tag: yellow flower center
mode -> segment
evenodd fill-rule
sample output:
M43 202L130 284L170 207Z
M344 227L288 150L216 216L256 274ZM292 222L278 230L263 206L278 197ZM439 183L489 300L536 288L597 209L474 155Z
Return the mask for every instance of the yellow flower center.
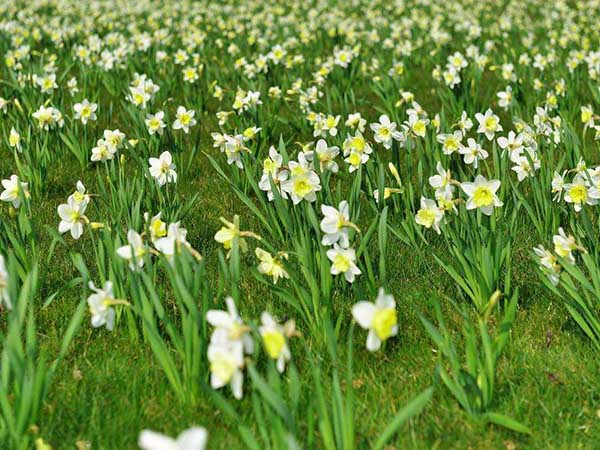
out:
M423 121L419 120L413 125L413 130L417 135L422 134L424 134L426 129L425 123Z
M494 197L489 187L485 186L480 186L475 189L473 197L474 202L477 207L488 206L492 204Z
M300 197L304 197L312 191L312 185L308 182L306 178L302 177L298 177L294 182L294 193Z
M385 138L389 137L391 133L389 129L386 127L381 127L379 130L379 135Z
M229 358L226 357L226 355L219 355L210 363L210 369L211 373L215 374L219 379L226 383L230 381L234 374L236 369L234 362Z
M380 340L385 340L391 336L394 328L397 324L397 319L396 310L393 308L386 308L377 311L374 315L372 324L373 328Z
M266 351L272 359L277 359L280 355L285 343L285 339L281 332L274 330L266 331L262 336L263 343Z
M359 152L363 152L365 148L365 141L363 137L358 136L353 138L352 139L352 146L355 150Z
M424 226L428 228L430 228L435 222L436 217L434 211L430 209L420 209L417 214L418 221Z
M354 166L358 166L361 162L361 160L360 156L358 152L352 152L349 157L348 160L349 163Z
M349 258L342 254L338 253L333 260L333 265L336 270L342 273L343 273L347 272L350 268L351 262Z
M494 131L496 129L497 125L497 120L493 117L487 117L485 121L485 129L490 131Z
M569 194L571 198L574 203L583 203L586 201L587 197L587 189L585 186L581 185L577 185L572 187L569 189Z

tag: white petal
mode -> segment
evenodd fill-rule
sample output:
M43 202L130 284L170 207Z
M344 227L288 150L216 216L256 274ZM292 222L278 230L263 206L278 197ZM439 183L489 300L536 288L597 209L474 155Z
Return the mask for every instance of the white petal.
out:
M352 306L352 316L362 328L367 329L369 328L372 322L376 309L375 305L373 303L366 301L361 301Z

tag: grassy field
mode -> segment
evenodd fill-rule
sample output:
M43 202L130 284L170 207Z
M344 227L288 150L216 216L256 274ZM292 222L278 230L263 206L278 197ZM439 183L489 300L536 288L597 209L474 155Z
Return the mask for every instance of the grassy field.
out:
M600 64L597 2L394 2L301 3L285 0L268 7L259 2L205 3L165 1L79 3L67 0L0 3L0 152L0 179L15 175L29 184L15 193L20 205L5 200L0 206L0 252L8 266L0 281L0 449L134 449L144 428L173 436L196 424L208 430L208 448L318 448L342 450L376 448L387 425L395 422L380 449L600 449L600 347L599 216L593 188L600 185L597 135ZM255 352L242 354L243 398L236 400L228 387L210 388L216 368L208 359L216 328L206 321L207 310L224 310L226 296L232 296L254 342ZM349 200L352 224L345 225L360 273L352 283L333 273L336 265L323 241L321 204L337 207L341 200ZM366 333L353 318L353 305L362 300L374 300L380 287L394 296L396 330L377 352L365 349ZM338 148L336 172L314 153L304 169L319 179L321 189L295 203L274 176L301 177L291 169L321 139ZM292 356L283 374L276 371L261 324L261 312L268 311L282 323L292 318L300 335L284 334ZM422 320L438 326L437 304L448 329L448 340L459 348L458 382L476 411L470 414L442 375L454 367ZM58 233L59 205L67 203L79 179L85 185L88 203L81 237ZM114 286L115 329L91 326L88 280L99 286L110 279ZM481 205L471 209L465 186L479 175L499 181L498 204L489 216ZM169 254L153 240L149 218L159 213L166 224L178 222L188 231ZM147 248L142 269L134 271L115 249L127 246L129 229L140 233ZM366 121L361 136L374 149L367 160L352 164L358 127L343 122L358 111ZM165 151L172 153L178 178L161 184L148 163ZM551 191L554 172L563 173L567 184L580 174L588 196L578 204L568 186L563 193ZM94 162L93 151L106 131L117 129L126 136L111 155ZM257 267L256 246L276 256L287 276L274 284L271 274ZM532 249L541 244L556 252L557 285L553 286ZM439 162L452 171L451 194L441 197L429 180ZM472 129L462 130L456 152L446 152L441 136L455 133L462 111L475 122ZM266 177L268 190L258 186L271 145L283 155L283 167ZM237 233L225 247L214 234L237 214L241 228L262 237ZM391 138L389 150L371 124L383 123L382 114L397 124L401 137ZM136 74L146 74L160 89L136 105ZM485 356L487 343L477 335L483 327L491 340L505 333L506 345L493 361ZM491 107L502 127L487 138L475 116ZM195 112L196 123L185 133L173 125L179 105ZM33 114L43 106L59 109L65 124L51 117L47 131ZM73 107L85 99L97 104L96 117L83 124ZM498 138L513 131L525 141L520 151L502 151ZM474 164L462 155L468 138L489 152ZM148 114L166 111L164 132L149 133ZM573 240L564 255L552 241L560 225ZM471 338L483 363L475 369L461 348ZM438 217L425 227L422 197L431 198ZM420 393L433 386L431 398L418 408L403 410ZM506 427L487 419L497 412L517 423ZM75 332L63 356L55 362L71 325ZM340 116L337 134L330 133L326 115ZM42 389L32 390L26 382L47 373ZM591 305L584 318L576 314L581 297ZM393 189L384 201L376 200L374 190ZM504 324L514 298L517 303L514 320ZM508 105L499 105L508 85L513 90ZM35 278L38 290L18 297ZM180 392L169 373L171 366L182 383ZM224 133L231 139L222 145L212 133ZM196 450L202 446L146 448ZM522 180L513 166L528 167ZM20 135L19 146L11 138L11 129ZM261 104L247 100L259 91ZM178 65L178 52L185 52L186 60ZM411 120L423 122L423 134ZM499 302L487 302L496 290Z

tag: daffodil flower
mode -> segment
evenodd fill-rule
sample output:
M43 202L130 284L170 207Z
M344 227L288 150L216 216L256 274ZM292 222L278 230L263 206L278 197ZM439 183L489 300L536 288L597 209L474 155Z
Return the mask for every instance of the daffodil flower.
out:
M97 119L96 112L98 105L95 103L90 103L86 98L80 103L76 103L73 108L75 112L74 119L81 121L83 125L87 125L88 121L93 121Z
M176 113L176 119L172 126L176 130L182 129L186 134L189 133L189 129L196 124L196 119L194 118L195 112L194 110L188 110L183 106L178 106Z
M496 191L500 188L501 182L498 180L488 180L484 177L478 174L474 182L465 182L461 183L461 188L469 197L466 204L466 208L469 210L479 208L486 215L491 216L492 212L495 207L501 207L503 204L496 195Z
M227 311L217 310L209 310L206 314L206 319L208 323L217 329L221 329L226 331L227 338L233 341L238 341L241 343L245 353L252 354L254 350L254 343L249 333L250 329L243 322L239 315L233 298L227 297L225 300L227 307Z
M145 123L149 134L152 135L156 134L162 135L163 131L166 126L165 122L163 121L164 117L164 111L160 111L155 114L149 114L146 116Z
M230 333L224 328L218 328L213 331L207 353L209 364L209 370L211 375L210 380L212 389L219 389L229 384L234 397L239 400L243 397L243 369L244 365L243 350L243 343L239 340L230 338Z
M240 250L245 253L247 250L247 244L245 241L244 237L250 237L261 241L261 237L254 233L249 231L241 231L239 227L239 216L235 215L232 223L221 217L220 221L225 225L215 234L214 238L217 242L221 243L226 250L231 250L233 244L233 240L237 237Z
M150 166L149 171L151 176L155 178L161 187L167 183L175 183L177 180L177 174L175 171L176 166L172 161L172 156L169 151L164 151L158 158L150 157L149 162Z
M280 373L284 372L286 362L291 359L291 353L286 341L285 330L283 326L277 323L275 319L266 311L261 314L261 322L262 324L259 329L265 351L271 359L275 360L277 369Z
M88 297L87 302L91 315L91 323L94 328L105 326L110 331L112 331L114 327L115 313L113 306L118 305L128 305L128 302L122 300L118 300L114 298L112 282L106 281L102 288L97 288L91 280L89 283L89 288L95 292Z
M374 138L377 143L381 143L386 149L390 149L392 145L393 140L400 141L404 141L405 137L403 134L396 130L397 124L390 121L389 117L384 114L379 117L379 123L370 124L370 128L374 133Z
M4 304L10 311L12 308L12 304L8 290L9 274L6 267L4 255L0 255L0 305Z
M500 124L500 120L498 116L494 114L492 110L488 108L485 113L486 114L476 113L475 117L479 124L477 131L477 133L484 134L487 139L491 141L494 137L495 133L499 132L504 130Z
M169 437L151 430L144 430L139 434L138 445L142 450L205 450L208 437L208 434L205 428L199 427L193 427L184 431L175 439Z
M11 203L15 209L20 207L21 202L22 198L29 198L30 194L28 188L28 182L20 182L18 175L12 175L9 179L5 179L1 181L2 186L4 187L4 191L0 195L0 200Z
M349 246L349 228L353 228L358 231L358 227L349 220L349 206L346 200L340 202L338 209L325 204L321 205L321 211L324 217L320 224L321 229L324 233L322 240L322 244L328 246L338 243L341 247L346 248Z
M351 248L341 248L338 244L334 244L334 248L327 251L327 256L331 262L331 266L330 271L332 275L344 274L346 280L351 284L354 280L356 275L360 275L363 272L357 267L355 262L356 258L355 250Z
M421 197L420 208L415 217L416 223L427 228L433 228L440 235L440 230L439 225L444 216L444 211L438 207L437 203L433 200Z
M63 234L69 231L73 239L79 239L83 233L85 224L90 222L85 215L85 212L88 205L89 199L84 197L80 202L74 196L70 196L67 203L58 206L57 210L61 220L58 227L58 231Z
M128 261L129 267L133 270L137 270L143 267L145 262L144 260L145 256L148 252L148 249L139 233L134 230L129 230L127 236L128 244L120 247L116 251L118 256Z
M392 295L386 295L383 289L380 288L375 302L361 301L355 304L352 308L352 315L355 321L364 329L368 330L366 345L367 350L373 352L379 350L381 344L389 338L396 335L398 330L397 321L397 316L394 299Z
M280 278L289 278L289 275L285 269L281 260L281 258L272 256L271 254L258 247L255 250L255 254L260 262L258 268L259 272L273 278L273 283L276 284ZM288 255L284 252L281 256L287 260Z

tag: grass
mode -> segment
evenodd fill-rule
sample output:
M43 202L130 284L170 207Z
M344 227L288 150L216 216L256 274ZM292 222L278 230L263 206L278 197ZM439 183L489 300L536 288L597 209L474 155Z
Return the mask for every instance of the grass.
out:
M600 438L600 362L589 343L558 302L542 291L528 253L534 242L527 224L522 225L513 254L513 271L516 285L521 289L521 301L511 338L500 364L496 410L508 414L526 424L534 431L532 437L522 436L493 426L477 427L468 421L456 402L440 384L424 413L410 422L396 437L393 444L397 448L512 448L592 448ZM60 367L39 424L45 439L59 449L72 448L77 441L94 442L94 448L119 449L134 447L141 428L159 429L175 436L184 425L200 424L210 429L212 448L236 448L241 445L234 428L207 397L194 406L185 407L178 404L146 344L130 341L126 327L119 327L112 333L83 326L67 358ZM398 338L387 343L384 351L372 355L363 348L364 333L355 332L355 384L357 388L358 446L367 449L369 440L378 435L400 406L432 383L435 364L434 348L418 319L418 311L433 320L430 299L434 296L457 293L456 288L430 254L415 260L412 250L394 240L388 252L394 256L388 269L391 289L397 299L400 329ZM200 175L189 192L200 191L203 208L194 210L186 221L195 245L209 261L215 259L217 246L212 237L220 216L234 210L243 216L243 209L226 189L213 196L223 186L212 182L216 177L205 160L199 157ZM53 350L77 305L79 289L72 289L57 298L37 315L44 345ZM249 276L242 280L245 301L239 306L244 315L255 316L265 307L282 317L290 312ZM60 286L63 281L77 275L64 249L59 249L48 271L48 292ZM39 226L56 221L54 206L71 190L67 187L44 201L35 220ZM346 315L355 299L341 296L337 300ZM238 405L251 424L251 409L247 399ZM459 320L447 302L442 305L451 322ZM309 369L297 360L302 376ZM50 239L40 241L42 248L48 247ZM434 249L440 250L441 240ZM292 346L293 353L301 350Z

